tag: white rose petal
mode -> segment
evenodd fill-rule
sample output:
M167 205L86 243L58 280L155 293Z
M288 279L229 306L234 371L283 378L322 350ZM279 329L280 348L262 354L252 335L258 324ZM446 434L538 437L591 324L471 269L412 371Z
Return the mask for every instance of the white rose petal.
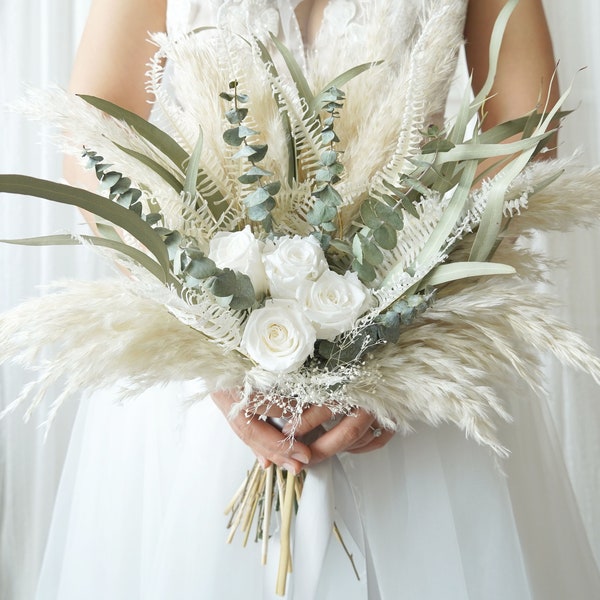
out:
M314 327L302 312L297 302L285 300L271 300L266 303L265 307L251 311L242 336L241 347L251 359L266 370L279 373L289 373L299 368L312 353L316 339L316 333Z
M256 295L260 297L266 293L268 286L266 275L262 259L262 252L265 244L254 237L248 225L242 231L234 232L217 232L209 243L208 257L212 259L219 268L228 268L247 275L251 279Z
M347 272L343 276L331 271L327 271L315 282L305 282L298 288L297 299L305 314L314 325L319 339L333 340L337 335L351 329L357 319L367 309L370 299L370 294L360 281L355 273Z
M295 298L298 286L305 280L314 281L329 268L323 251L317 240L313 236L305 237L296 236L292 237L285 236L278 239L274 242L268 243L263 255L264 266L269 283L270 294L274 298Z

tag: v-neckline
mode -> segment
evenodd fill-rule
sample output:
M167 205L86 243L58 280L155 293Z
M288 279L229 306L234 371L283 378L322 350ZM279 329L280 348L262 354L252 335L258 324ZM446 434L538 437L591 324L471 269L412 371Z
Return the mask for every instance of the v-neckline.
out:
M295 24L299 33L304 53L310 51L314 46L319 36L322 29L325 15L325 11L329 3L329 0L304 0L294 3L287 0L283 0L289 2L291 6ZM303 9L303 5L307 5L311 4L305 16L298 10ZM316 17L320 17L318 22L312 23L312 20ZM303 24L306 29L303 29Z

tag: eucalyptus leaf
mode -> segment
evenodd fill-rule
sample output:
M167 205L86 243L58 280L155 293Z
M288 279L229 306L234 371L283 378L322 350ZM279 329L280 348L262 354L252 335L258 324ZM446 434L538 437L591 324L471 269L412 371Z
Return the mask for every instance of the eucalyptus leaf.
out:
M356 272L359 278L365 283L371 282L376 278L376 274L374 269L371 265L366 262L362 263L355 259L352 263L352 270Z
M205 279L216 274L217 270L216 264L206 256L200 257L190 258L189 262L185 267L184 271L196 279L200 280Z
M364 258L368 263L374 266L378 266L382 263L384 258L383 254L376 244L367 238L361 235L362 234L357 234L361 242L362 249Z
M263 187L258 187L257 189L247 196L244 200L244 204L248 207L256 206L261 204L267 200L270 196L269 192Z
M240 136L240 126L232 128L226 130L223 134L223 139L228 145L236 147L241 145L244 138Z
M272 198L269 197L265 202L259 205L256 205L248 208L247 213L249 218L254 221L260 222L267 218L270 214L270 210L274 207L275 203Z
M360 207L360 213L362 221L368 228L374 229L380 226L383 220L376 214L374 207L375 201L372 199L368 199L362 203Z
M248 113L248 108L233 108L225 113L226 118L231 124L236 125L242 122L246 117ZM230 100L233 100L233 97L230 97Z
M391 250L395 248L397 243L397 237L396 230L392 227L386 223L382 223L379 227L373 230L373 236L378 245L382 248L387 250Z
M210 290L216 297L229 297L234 295L236 288L236 273L230 269L224 269L215 276L210 286Z
M401 230L403 227L403 219L401 214L385 204L381 202L375 202L373 208L378 218L386 224L396 230Z
M330 204L334 206L338 206L342 203L342 199L340 195L335 188L328 184L319 190L313 192L313 195L317 197L326 204Z

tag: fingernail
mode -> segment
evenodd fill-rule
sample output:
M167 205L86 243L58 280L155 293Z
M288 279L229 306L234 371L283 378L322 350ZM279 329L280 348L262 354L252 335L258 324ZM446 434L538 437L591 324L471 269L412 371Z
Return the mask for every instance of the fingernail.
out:
M282 433L287 435L288 434L291 432L292 428L291 424L290 422L286 422L282 429L281 428Z
M292 458L303 464L308 464L310 460L306 455L300 454L292 454L291 458Z

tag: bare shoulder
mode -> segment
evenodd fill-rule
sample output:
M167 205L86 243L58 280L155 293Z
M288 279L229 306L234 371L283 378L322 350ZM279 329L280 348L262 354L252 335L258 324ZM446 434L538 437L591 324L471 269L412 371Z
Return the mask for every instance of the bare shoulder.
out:
M166 26L166 8L167 0L92 0L90 11L77 53L71 77L70 89L74 92L92 94L108 99L144 116L149 112L148 97L145 90L145 75L147 64L155 50L154 46L149 40L149 34L153 32L164 31Z

